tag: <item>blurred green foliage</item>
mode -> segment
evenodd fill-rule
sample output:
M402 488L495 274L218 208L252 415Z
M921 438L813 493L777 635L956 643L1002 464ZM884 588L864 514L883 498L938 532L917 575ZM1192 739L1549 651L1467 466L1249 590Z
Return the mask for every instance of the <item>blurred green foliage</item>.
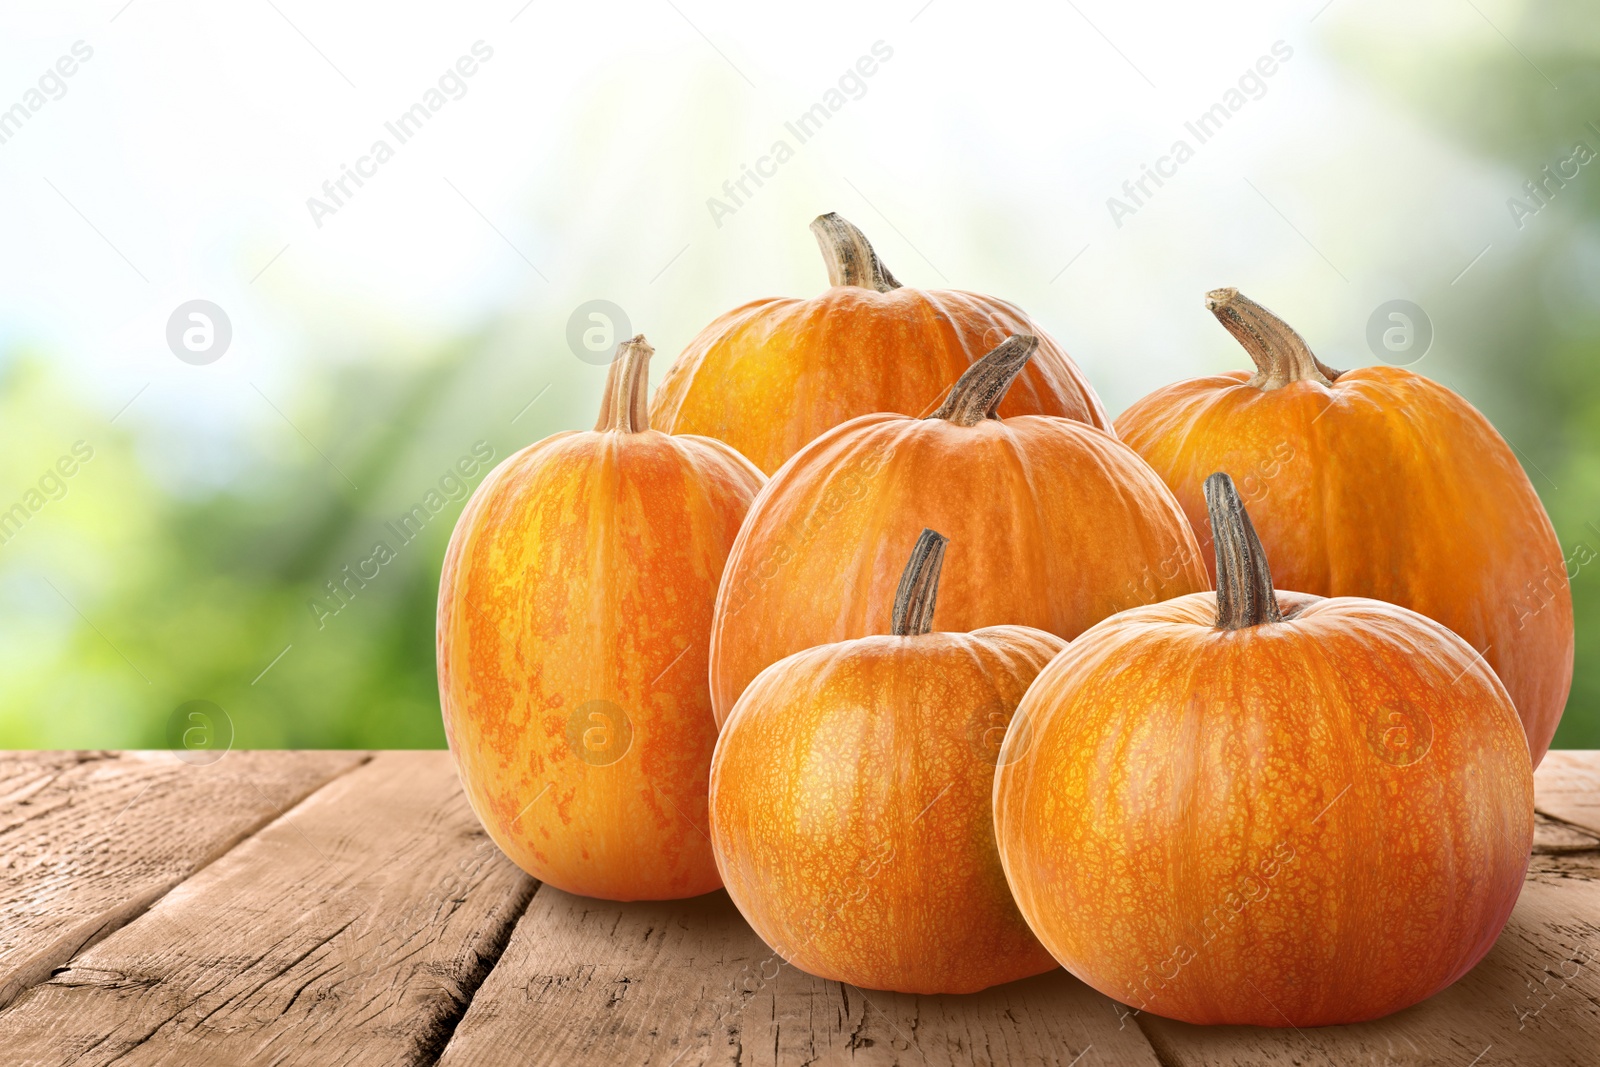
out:
M0 584L10 609L0 621L0 743L7 747L168 747L175 709L188 700L209 700L225 711L240 747L443 747L435 681L433 620L440 561L465 496L497 462L534 439L584 422L559 403L576 391L588 405L603 372L559 352L543 362L518 358L504 345L474 335L442 350L351 361L341 368L303 374L288 396L268 400L253 382L210 380L219 400L240 407L247 430L219 440L161 418L162 391L182 388L160 378L112 423L104 410L82 404L49 361L13 352L0 378L0 480L18 498L79 441L93 453L0 547ZM231 450L221 477L188 478L185 463L204 467L203 449ZM393 553L370 580L349 577L380 541ZM205 375L213 368L187 368L173 361L178 374ZM500 326L507 340L520 346L520 330Z

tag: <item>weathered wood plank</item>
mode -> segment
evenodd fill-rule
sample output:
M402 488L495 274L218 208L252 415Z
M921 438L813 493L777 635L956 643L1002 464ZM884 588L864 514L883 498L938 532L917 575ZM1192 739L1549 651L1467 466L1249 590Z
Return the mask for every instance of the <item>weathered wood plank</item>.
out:
M1132 1020L1123 1021L1112 1003L1061 971L963 997L924 997L867 991L816 978L783 964L752 932L722 891L688 901L622 904L578 898L543 885L521 920L503 957L477 995L440 1060L441 1067L498 1067L502 1065L649 1065L653 1067L697 1067L704 1064L851 1064L860 1065L1073 1064L1093 1046L1086 1063L1158 1066L1151 1049Z
M510 1064L779 1064L1131 1063L1175 1066L1274 1063L1592 1064L1600 1027L1600 753L1551 753L1537 775L1539 817L1528 884L1506 933L1480 968L1431 1001L1376 1023L1308 1031L1199 1028L1130 1013L1060 972L968 997L911 997L847 988L788 968L757 940L722 893L684 902L620 905L538 889L498 854L466 807L444 753L391 753L325 787L282 819L277 815L364 757L359 753L234 753L212 767L189 767L162 753L0 753L0 856L9 877L0 891L0 980L16 991L43 979L83 945L106 938L0 1014L0 1044L6 1064L430 1064L444 1042L444 1067Z
M1557 854L1594 851L1600 848L1600 836L1581 827L1536 811L1533 851L1536 855L1547 853Z
M1596 833L1600 833L1600 750L1551 750L1535 773L1536 809Z
M532 893L534 882L510 864L484 834L465 801L446 752L387 753L333 782L168 894L146 913L22 996L0 1018L0 1043L6 1063L36 1067L117 1065L384 1065L432 1063Z
M65 752L9 753L0 758L0 924L0 1008L89 945L132 920L174 886L337 775L367 758L363 752L239 752L204 766L194 766L164 752Z

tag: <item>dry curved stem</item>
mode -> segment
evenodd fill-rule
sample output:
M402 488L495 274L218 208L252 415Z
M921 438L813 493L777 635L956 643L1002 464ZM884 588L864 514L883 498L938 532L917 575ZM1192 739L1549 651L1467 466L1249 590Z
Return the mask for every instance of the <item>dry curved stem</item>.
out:
M995 418L998 406L1039 345L1038 337L1019 333L1009 338L970 366L955 383L945 401L929 418L942 418L961 426L973 426L989 418Z
M1266 555L1231 478L1226 473L1218 472L1209 476L1204 483L1204 495L1209 513L1216 556L1217 584L1217 629L1237 630L1283 620L1272 583Z
M610 365L599 417L595 426L595 431L613 431L625 433L639 433L650 429L647 399L648 365L654 350L641 333L619 345L617 354Z
M1213 290L1206 294L1206 306L1245 349L1258 369L1247 383L1263 390L1280 388L1295 381L1312 380L1328 387L1344 372L1330 368L1317 359L1301 336L1285 322L1264 307L1230 287Z
M892 610L891 633L896 636L913 636L931 633L941 570L948 538L927 527L920 534L901 578Z
M809 226L819 242L828 273L830 286L851 286L872 289L878 292L889 292L902 286L880 259L862 231L836 213L831 212L817 217Z

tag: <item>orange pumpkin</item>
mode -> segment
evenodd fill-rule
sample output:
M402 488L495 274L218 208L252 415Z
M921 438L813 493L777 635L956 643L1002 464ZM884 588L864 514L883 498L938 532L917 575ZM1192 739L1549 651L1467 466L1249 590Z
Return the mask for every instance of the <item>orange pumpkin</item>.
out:
M990 795L1000 740L1022 693L1064 642L1050 634L1024 627L998 626L969 633L931 632L946 538L924 529L907 564L893 610L890 633L813 648L785 659L764 671L739 701L717 744L711 780L712 843L728 893L757 933L790 963L822 977L869 988L921 993L966 993L1053 969L1054 961L1027 929L1008 891L995 848Z
M1274 593L1265 555L1228 475L1216 474L1205 485L1215 532L1218 590L1134 609L1089 629L1042 672L1016 712L1003 747L994 792L997 844L1010 886L1032 929L1066 968L1103 993L1143 1010L1193 1023L1309 1027L1374 1019L1420 1001L1459 979L1490 949L1513 908L1527 867L1534 825L1532 773L1526 743L1505 688L1472 648L1442 625L1408 609L1369 599Z
M1253 357L1257 373L1235 372L1187 381L1160 390L1133 405L1117 422L1118 432L1172 487L1204 543L1206 522L1201 483L1211 470L1234 471L1266 542L1273 546L1275 571L1284 587L1324 596L1364 596L1409 607L1446 625L1483 653L1512 696L1526 730L1535 767L1548 748L1568 697L1573 670L1574 628L1566 562L1552 525L1512 450L1482 415L1457 394L1409 370L1386 365L1341 372L1320 363L1293 329L1234 289L1208 293L1207 305Z
M1048 414L1076 419L1109 431L1111 423L1094 392L1067 354L1019 309L1006 301L965 291L904 288L883 265L861 231L831 212L811 223L828 268L830 289L812 300L771 298L753 301L718 318L693 339L656 388L651 419L668 432L704 434L727 441L769 475L819 434L858 415L885 411L923 414L937 407L947 387L979 357L1013 333L1041 337L1039 354L1002 407L1001 415Z
M716 734L706 687L706 652L715 593L728 551L749 504L764 479L756 469L723 442L651 431L643 398L651 349L640 336L624 343L610 371L601 416L594 432L558 433L507 458L478 488L458 522L445 557L438 606L438 673L446 734L468 798L490 836L514 862L539 879L569 892L621 900L678 898L711 891L720 885L704 827L709 766Z
M963 374L937 413L925 419L896 414L869 414L831 430L799 452L760 494L734 547L719 595L711 648L711 697L720 724L744 688L762 669L797 650L874 633L893 601L902 565L893 546L908 543L925 524L952 537L941 608L946 629L963 632L997 624L1025 624L1069 639L1096 621L1126 607L1209 588L1198 544L1171 494L1136 454L1114 438L1080 422L1048 416L996 417L996 408L1038 343L1021 335L1005 342Z

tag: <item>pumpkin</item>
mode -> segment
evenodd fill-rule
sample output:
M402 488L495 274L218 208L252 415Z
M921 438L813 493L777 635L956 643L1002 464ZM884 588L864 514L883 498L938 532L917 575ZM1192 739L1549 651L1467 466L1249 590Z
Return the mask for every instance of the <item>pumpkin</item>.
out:
M966 371L930 418L884 413L862 416L829 431L794 456L759 495L732 551L719 595L711 645L711 698L720 724L750 681L765 667L798 650L875 633L894 597L902 565L893 546L906 544L926 525L952 537L941 604L945 628L959 633L1001 623L1031 626L1070 639L1089 625L1126 607L1209 588L1197 541L1169 491L1132 450L1090 425L1059 417L1024 415L1001 420L995 410L1040 343L1030 335L1010 338Z
M1205 485L1214 532L1219 589L1129 610L1088 630L1043 671L1023 699L1005 738L994 788L997 843L1009 884L1032 930L1067 969L1100 991L1140 1010L1194 1023L1308 1027L1371 1020L1420 1001L1460 978L1491 949L1524 883L1534 824L1531 763L1515 710L1501 683L1470 645L1438 623L1403 607L1365 598L1326 598L1274 590L1267 560L1230 478L1216 473Z
M765 670L741 698L717 743L711 774L710 837L729 896L760 936L790 963L818 976L868 988L920 993L964 993L1054 969L1054 961L1029 931L1010 896L995 848L990 794L999 744L1017 702L1042 667L1065 645L1053 635L1025 627L997 626L966 633L931 632L946 538L924 529L907 564L893 609L890 632L798 652Z
M1294 329L1232 288L1208 293L1207 305L1248 351L1258 369L1194 379L1159 390L1135 404L1117 420L1118 432L1171 486L1204 543L1206 518L1201 482L1213 470L1233 471L1274 558L1274 570L1284 587L1322 596L1366 596L1411 608L1439 621L1480 650L1510 692L1525 728L1535 767L1548 748L1566 703L1573 671L1574 629L1567 565L1549 518L1512 450L1483 416L1458 394L1407 369L1385 365L1340 372L1320 363Z
M447 551L439 592L437 647L441 703L449 744L468 798L486 830L507 856L531 875L568 892L620 900L679 898L714 890L720 883L704 830L709 765L716 734L706 686L706 654L715 593L729 548L763 476L728 445L705 438L667 435L650 429L644 401L650 348L641 335L623 344L610 368L601 415L593 432L558 433L509 457L479 486L457 523Z
M727 441L769 475L800 448L825 431L856 416L883 411L923 414L937 407L945 390L966 368L1010 334L1040 336L1042 350L1002 407L1002 415L1045 414L1074 418L1109 431L1111 422L1092 389L1067 354L1019 309L1006 301L964 291L903 288L884 265L860 230L831 212L811 223L828 269L830 289L813 299L770 298L753 301L716 319L691 341L659 384L652 403L651 419L669 432L703 434Z

